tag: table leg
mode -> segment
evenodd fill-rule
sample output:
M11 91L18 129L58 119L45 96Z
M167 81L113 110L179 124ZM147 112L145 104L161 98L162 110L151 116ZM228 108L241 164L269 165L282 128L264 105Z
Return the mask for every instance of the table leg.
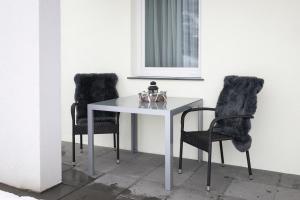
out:
M165 115L165 189L166 191L170 191L172 189L173 185L173 142L173 115L170 113L169 113Z
M90 176L94 176L94 171L95 173L94 166L94 132L94 112L89 106L88 108L88 173Z
M137 143L137 114L133 113L131 115L131 150L133 153L137 153L138 152Z
M199 111L198 114L198 129L199 131L203 130L203 111ZM198 150L198 161L200 164L203 159L203 151L199 149ZM199 103L198 107L203 107L203 100L200 100Z

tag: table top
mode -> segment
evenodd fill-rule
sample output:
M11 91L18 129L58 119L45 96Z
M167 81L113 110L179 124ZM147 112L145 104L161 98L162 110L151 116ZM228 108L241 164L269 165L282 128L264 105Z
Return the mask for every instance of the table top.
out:
M202 100L201 98L196 98L174 97L168 97L167 102L140 102L139 99L138 95L133 95L135 96L122 97L114 99L103 101L92 103L88 105L88 106L94 110L112 111L119 112L137 112L135 113L144 112L155 112L157 113L167 111L173 111L177 109L185 107L190 106Z

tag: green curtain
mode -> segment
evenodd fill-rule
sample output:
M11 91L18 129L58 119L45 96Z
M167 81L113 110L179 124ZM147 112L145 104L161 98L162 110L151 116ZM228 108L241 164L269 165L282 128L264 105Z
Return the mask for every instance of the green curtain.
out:
M198 67L198 15L199 5L198 0L145 0L145 61L146 67Z

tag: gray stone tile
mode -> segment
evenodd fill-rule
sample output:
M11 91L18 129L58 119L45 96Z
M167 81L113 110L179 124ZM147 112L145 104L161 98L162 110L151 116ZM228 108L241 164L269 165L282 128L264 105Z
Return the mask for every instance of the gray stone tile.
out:
M227 196L219 194L215 194L210 192L198 190L193 190L195 189L181 187L177 190L173 191L171 195L166 199L171 200L187 200L185 199L194 200L235 200L247 200L245 199L239 198L237 197Z
M185 159L183 159L182 164L182 170L183 174L185 172L194 171L199 168L206 165L206 162L202 162L201 160L200 164L197 160ZM175 157L177 158L174 158L173 162L174 166L174 169L175 167L177 171L178 170L179 162L179 158Z
M96 174L99 175L102 173L106 173L110 171L111 171L119 166L116 162L116 160L114 159L104 159L100 157L96 158L95 158L94 162ZM86 173L88 172L88 160L86 159L82 161L75 166L75 169L83 172Z
M64 172L72 168L73 166L69 164L64 164L63 162L62 167L62 172Z
M28 191L26 190L19 189L6 185L2 183L0 183L0 190L15 194L15 195L22 196L27 195Z
M223 170L221 169L215 170L217 169L215 166L213 169L212 167L211 180L211 189L210 193L213 194L223 194L231 183L233 179L229 177L225 176ZM202 165L183 185L183 187L190 188L196 190L200 190L201 192L206 191L207 179L207 165ZM221 165L220 168L222 168Z
M165 199L170 193L164 190L164 184L161 184L149 181L143 180L142 180L137 183L129 188L129 190L128 194L121 194L124 196L132 198L138 197L143 197L142 199L146 198L144 197L151 198ZM139 199L141 198L137 198Z
M132 178L121 176L119 176L111 174L104 174L106 175L102 176L94 181L95 183L99 183L110 186L111 185L116 185L118 187L123 188L127 188L134 184L136 181L137 180Z
M211 200L245 200L247 199L237 198L239 197L226 196L222 195L218 195L216 196L211 198Z
M135 158L140 154L136 153L132 153L131 151L124 150L120 150L120 160L121 164L123 162L128 162ZM102 159L113 160L116 162L116 152L114 151L109 151L111 152L107 152L107 153L102 155L101 157Z
M159 166L164 164L164 156L155 154L138 153L136 157L133 159L129 161L132 163L137 163L147 165L155 166Z
M48 200L57 200L69 194L75 190L77 189L75 187L63 184L60 184L43 192L39 194L31 192L28 193L29 196L39 199Z
M188 188L180 188L172 193L167 199L170 200L199 200L199 199L203 200L207 200L212 199L213 195L211 198L210 194L206 194L203 192L198 191L200 190L196 190Z
M116 199L119 194L124 190L123 188L119 188L114 185L108 186L98 183L92 183L72 193L66 197L61 200L65 200L108 200L112 200Z
M137 163L120 163L118 167L108 173L121 176L125 176L136 179L145 176L158 167L156 166L154 166Z
M79 148L79 144L76 144L76 154L77 164L74 169L71 165L71 143L67 142L62 142L62 148L63 162L62 166L63 174L63 183L40 194L35 193L25 190L20 190L0 183L0 190L10 192L19 196L31 196L39 199L52 200L56 199L71 200L111 200L115 199L122 200L145 200L178 199L183 200L187 199L233 200L267 200L271 199L280 200L300 200L300 176L285 174L261 170L253 170L253 180L249 181L247 168L226 165L222 167L218 164L212 164L212 171L211 192L206 192L206 179L207 165L205 161L200 164L196 161L187 159L183 159L183 174L177 174L178 158L174 158L174 166L173 170L175 187L171 193L164 191L164 156L160 155L141 153L134 154L129 151L121 150L121 162L118 166L116 163L116 153L112 148L100 147L95 147L95 161L96 177L89 177L87 174L87 145L84 146L84 152L80 153Z
M162 199L155 197L139 196L137 195L125 196L121 194L122 195L120 195L115 199L118 200L165 200L163 199Z
M300 191L298 190L287 188L278 187L276 191L277 192L275 196L275 200L299 200L300 198Z
M115 199L118 200L135 200L133 199L132 198L120 195Z
M275 186L276 185L278 185L280 178L280 173L274 172L263 170L253 169L253 179L250 181L258 183L262 183ZM248 170L245 167L246 171ZM243 177L245 177L244 175Z
M249 178L248 169L244 167L226 165L223 167L219 164L214 163L212 166L212 174L216 172L220 173L218 174L223 174L224 177L239 181L249 181ZM252 178L254 179L250 180L253 182L266 184L275 186L278 185L280 178L280 173L262 170L252 169L253 174Z
M179 186L183 184L186 180L188 180L195 171L196 169L200 167L200 163L198 163L198 161L186 159L183 160L184 166L184 170L182 174L178 174L178 159L174 159L173 172L174 184L175 186ZM164 184L165 176L165 170L164 166L160 166L149 174L143 178L143 179Z
M90 177L86 174L80 171L73 169L71 169L63 173L62 182L67 185L71 186L80 187L89 183L93 181L95 179L91 177Z
M285 187L296 189L300 190L300 176L296 175L287 174L283 174L282 173L281 178L279 185Z
M225 193L225 196L229 196L250 200L273 200L275 196L276 192L276 187L274 186L264 184L260 183L241 181L233 181L231 185L228 188Z
M62 142L62 161L64 164L68 164L71 165L72 163L72 144L69 142ZM86 159L87 161L88 154L87 145L83 145L83 152L81 152L80 147L80 145L76 143L75 147L76 163L80 163L85 161ZM99 157L110 152L114 152L113 148L111 148L95 146L94 149L95 158Z

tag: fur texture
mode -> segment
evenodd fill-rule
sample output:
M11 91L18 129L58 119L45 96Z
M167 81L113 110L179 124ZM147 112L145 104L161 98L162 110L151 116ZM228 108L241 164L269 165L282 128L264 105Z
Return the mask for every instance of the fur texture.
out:
M87 104L95 102L107 100L119 97L116 88L116 86L118 79L117 75L113 73L109 73L107 74L76 74L74 78L75 83L76 87L75 92L75 102L78 102L76 119L78 123L78 121L83 120L87 118ZM110 118L115 116L115 113L111 112L100 112L98 111L94 113L95 120L100 119Z
M224 87L220 94L217 104L216 108L215 117L224 117L234 115L252 115L256 112L257 104L257 95L261 90L263 86L265 80L258 78L252 77L227 76L224 80ZM223 134L232 136L234 145L239 151L244 152L251 147L252 140L250 135L248 134L251 128L251 124L250 119L234 119L230 120L225 120L218 122L214 130Z

